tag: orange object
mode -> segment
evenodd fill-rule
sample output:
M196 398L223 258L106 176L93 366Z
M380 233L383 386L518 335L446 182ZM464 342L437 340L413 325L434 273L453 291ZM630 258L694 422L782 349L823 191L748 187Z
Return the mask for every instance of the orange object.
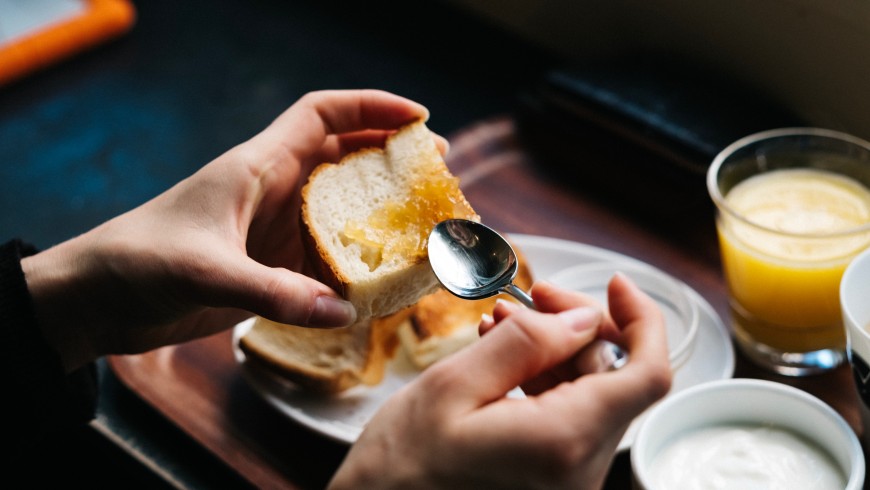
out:
M107 40L118 36L128 31L135 21L136 12L129 0L84 0L85 9L82 13L15 39L7 44L0 44L0 87L29 74L39 70Z
M726 203L748 221L775 231L770 232L725 215L718 222L723 268L732 298L732 319L737 330L768 346L786 352L806 352L846 345L839 298L839 284L845 268L855 255L870 246L870 235L860 227L870 221L870 190L859 182L823 170L789 169L771 171L750 177L736 185L725 197Z

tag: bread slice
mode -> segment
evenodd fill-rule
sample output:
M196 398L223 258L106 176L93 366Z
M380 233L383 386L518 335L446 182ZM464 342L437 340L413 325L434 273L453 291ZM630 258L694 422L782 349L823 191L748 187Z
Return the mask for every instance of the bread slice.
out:
M358 385L376 385L382 381L387 360L393 356L397 344L396 329L404 317L395 316L388 319L363 321L346 328L326 329L309 328L277 323L261 317L256 318L250 330L239 339L239 347L245 354L246 358L255 368L267 371L290 381L309 391L334 394Z
M334 329L309 328L277 323L260 317L256 318L251 329L240 338L239 347L245 354L247 363L288 380L306 390L328 394L336 394L359 385L378 385L384 377L387 363L394 357L397 347L401 345L415 366L422 369L478 339L477 329L482 313L491 313L497 297L477 301L463 300L442 289L419 300L416 304L384 317L360 321L350 327ZM518 256L518 273L514 283L527 290L532 284L531 272L521 251L514 246ZM511 297L498 295L503 298L513 301Z
M363 381L370 352L370 324L366 322L345 328L333 329L316 329L282 324L258 317L249 331L239 339L239 348L246 354L246 362L289 380L308 390L329 393L336 393L357 385Z
M421 299L412 309L411 315L398 326L398 338L402 347L414 364L420 369L424 369L435 362L463 348L479 339L478 327L483 314L491 314L496 302L500 298L516 302L511 296L503 294L480 300L464 300L442 289ZM519 287L526 290L533 284L532 273L522 252L513 244L518 257L518 272L514 282Z
M458 179L450 173L435 144L431 133L421 120L401 128L388 139L384 149L367 149L349 154L337 164L322 164L313 171L302 191L302 222L308 255L314 266L319 279L355 305L359 319L386 316L415 303L423 296L436 291L439 285L429 266L426 245L430 231L440 221L450 218L479 219L459 188Z

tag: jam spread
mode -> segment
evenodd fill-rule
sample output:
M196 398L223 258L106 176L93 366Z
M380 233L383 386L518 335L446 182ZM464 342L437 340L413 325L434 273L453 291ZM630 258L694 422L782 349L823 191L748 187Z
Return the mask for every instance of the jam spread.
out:
M429 173L420 176L412 185L408 199L402 202L390 201L374 211L364 222L348 221L341 238L343 244L358 243L361 249L361 258L373 272L389 257L402 256L415 260L425 257L428 237L432 229L438 222L452 218L470 218L476 215L465 200L459 188L459 179L442 168L433 168Z

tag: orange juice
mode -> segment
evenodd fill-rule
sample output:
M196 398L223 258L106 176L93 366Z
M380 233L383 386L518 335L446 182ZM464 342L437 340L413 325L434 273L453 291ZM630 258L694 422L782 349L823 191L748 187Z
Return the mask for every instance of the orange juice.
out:
M861 227L870 223L870 189L855 180L824 170L802 168L771 171L752 176L733 187L725 196L725 202L734 213L720 213L717 224L724 272L731 296L731 305L735 334L741 340L761 344L775 351L804 353L826 349L843 349L845 345L838 294L840 280L847 265L856 254L870 245L870 231Z

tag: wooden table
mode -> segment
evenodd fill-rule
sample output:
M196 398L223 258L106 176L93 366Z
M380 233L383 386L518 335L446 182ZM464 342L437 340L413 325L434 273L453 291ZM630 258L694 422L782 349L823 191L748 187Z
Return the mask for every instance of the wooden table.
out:
M689 284L712 305L723 319L727 319L726 293L719 266L711 209L690 201L698 198L698 189L664 188L656 198L648 181L639 186L595 192L577 181L579 174L547 161L520 137L515 119L505 116L477 123L450 136L451 150L447 161L460 180L465 194L486 223L501 231L554 237L610 249L639 259L667 271ZM247 385L232 354L230 331L212 337L135 356L116 356L109 359L110 366L126 386L247 480L259 488L318 488L325 485L345 455L347 448L299 425L274 410ZM828 374L804 378L788 378L761 371L737 353L735 377L765 378L805 389L832 405L859 434L862 430L850 369L845 365ZM626 454L617 456L607 481L606 488L630 488L630 465ZM571 159L584 166L609 165L607 153L579 143ZM621 206L626 202L649 199L649 206Z

